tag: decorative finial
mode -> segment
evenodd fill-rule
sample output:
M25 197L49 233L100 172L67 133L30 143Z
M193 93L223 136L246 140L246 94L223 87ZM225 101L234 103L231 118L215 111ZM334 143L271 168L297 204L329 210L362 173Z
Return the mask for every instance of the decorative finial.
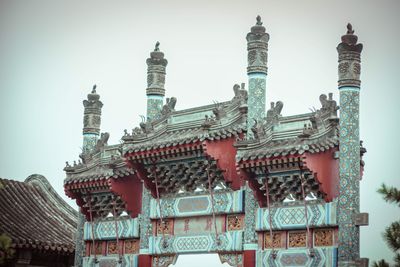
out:
M351 24L349 22L347 25L347 34L354 34L354 31Z
M155 49L154 50L155 52L160 51L159 48L160 43L158 40L155 45Z
M94 83L92 90L92 92L90 93L95 94L96 93L96 89L97 85L95 84Z
M257 22L256 25L260 25L260 26L264 23L261 21L261 17L259 14L256 18Z

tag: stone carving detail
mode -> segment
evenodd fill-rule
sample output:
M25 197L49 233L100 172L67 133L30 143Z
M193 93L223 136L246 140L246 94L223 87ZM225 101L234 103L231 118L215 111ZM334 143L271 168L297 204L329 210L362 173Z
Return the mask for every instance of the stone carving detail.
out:
M147 95L159 95L163 96L165 93L164 85L165 83L165 76L166 72L165 71L168 61L164 57L164 53L160 51L159 46L160 42L157 42L154 51L150 53L150 58L148 58L146 62L148 66L148 72L147 80L148 86L147 90Z
M253 132L254 139L258 139L257 140L262 138L265 137L266 133L265 134L264 124L262 123L257 123L259 122L255 119L254 118L254 123L252 127L251 128L252 134Z
M108 241L107 244L107 255L112 254L118 254L118 249L117 242L115 241ZM120 248L120 252L122 255L122 251ZM121 246L120 247L121 249Z
M175 106L177 101L177 98L173 97L166 99L166 103L163 107L161 111L161 113L163 116L167 116L168 115L175 110Z
M153 266L158 267L167 267L171 265L171 264L175 264L177 259L177 255L165 255L163 256L157 256L153 257Z
M315 229L314 232L314 246L333 246L334 229Z
M267 114L266 119L267 123L274 123L272 124L278 123L279 119L282 115L281 116L281 112L283 108L283 102L281 101L277 101L276 103L272 102L270 104L270 108L267 112Z
M162 114L161 114L163 107L163 101L162 99L148 98L147 101L147 121L148 123L152 121L154 121L160 118ZM142 127L146 124L143 120L140 126L144 132L148 131L149 130L145 127ZM150 126L150 125L151 124L147 125Z
M222 264L225 263L226 263L231 266L238 267L242 266L243 262L243 257L241 253L219 253L219 257Z
M244 228L244 217L240 215L228 215L227 220L227 229L228 231L241 230Z
M85 244L83 238L83 228L85 220L84 215L81 213L79 213L78 216L77 228L75 244L75 251L74 266L79 267L83 266L82 265L82 259L84 251Z
M321 104L321 108L320 109L316 111L315 119L318 121L328 117L331 119L337 118L337 111L339 108L335 100L333 100L333 93L328 93L329 97L325 94L321 94L319 98Z
M101 118L101 109L103 105L101 101L99 100L101 96L96 93L96 85L94 85L91 93L87 95L87 100L83 100L84 110L84 114L83 125L84 123L83 133L86 134L90 133L95 134L99 134L100 130Z
M252 139L254 135L251 129L252 125L250 122L256 120L260 122L264 120L265 112L265 99L266 81L266 77L256 76L258 77L251 77L249 80L249 84L248 107L248 117L247 115L248 124L247 135L248 139Z
M158 220L157 223L157 235L172 235L173 233L173 220L171 219L163 219L163 223L161 225L161 220Z
M269 233L270 232L265 232L264 237L264 248L267 249L276 248L280 248L285 247L285 245L282 241L282 234L281 232L277 232L273 233L272 238L272 245L271 242L271 237Z
M139 253L139 243L140 241L136 239L137 240L125 240L124 243L124 254L135 254Z
M257 203L252 190L248 185L246 185L245 192L245 219L244 242L246 244L252 244L257 243L258 239L257 238L257 234L255 230L256 218L256 211L258 207L258 203Z
M248 43L247 50L248 48L248 62L247 73L263 73L267 74L267 54L269 37L268 33L265 32L265 28L262 24L260 16L258 16L256 25L252 27L250 32L248 33L246 38Z
M215 119L214 117L210 117L207 115L205 115L205 117L204 121L201 126L202 126L203 129L207 129L211 128L212 125L216 123Z
M246 89L245 88L245 83L242 83L240 87L238 84L233 85L234 97L233 99L237 101L245 102L246 101L248 97L248 93Z
M101 133L100 139L98 139L94 150L94 153L100 152L107 144L109 137L110 136L109 133L105 132L107 133Z
M226 111L224 109L222 104L217 102L215 102L215 106L212 111L214 115L216 120L222 120L220 119L226 115Z
M359 126L359 90L352 90L340 89L340 95L341 117L340 121L339 148L339 175L340 179L339 184L339 208L338 212L339 236L339 253L341 260L352 260L359 258L359 228L352 219L355 214L359 213L359 195L360 165L360 149Z
M152 226L150 218L150 206L151 194L149 190L143 186L142 201L142 213L141 213L139 218L140 228L140 249L146 251L148 251L149 247L149 237L152 233Z
M307 240L306 231L303 231L299 232L289 232L288 243L288 247L306 247L307 245Z
M357 44L358 37L354 33L351 24L347 24L347 34L342 37L342 42L338 45L337 50L339 54L339 63L338 68L339 82L339 87L350 86L360 87L360 74L361 70L360 61L360 55L363 47L362 44Z

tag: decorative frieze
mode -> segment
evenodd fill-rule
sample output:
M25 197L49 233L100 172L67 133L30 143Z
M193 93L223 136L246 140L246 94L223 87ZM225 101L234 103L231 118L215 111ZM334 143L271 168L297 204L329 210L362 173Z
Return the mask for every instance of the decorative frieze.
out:
M228 215L227 218L227 231L229 231L242 230L244 227L244 215Z
M127 267L139 267L138 262L138 255L125 255L121 257L122 262L120 264L118 255L114 255L112 256L104 256L96 257L96 258L98 262L96 265L94 257L84 257L83 260L83 267L118 267L122 266Z
M305 209L303 204L299 203L299 206L293 206L271 207L272 230L295 229L306 229ZM329 202L331 203L315 204L307 204L308 222L308 226L323 226L330 225L334 226L337 225L337 202ZM269 212L267 208L259 208L257 212L256 229L257 231L268 230L270 229L269 218Z
M309 257L309 250L306 248L296 248L284 250L276 250L273 252L277 253L275 259L273 255L272 250L258 250L256 254L256 267L263 267L267 266L278 267L297 266L308 267L337 267L337 247L327 247L325 248L314 248L314 257Z
M300 247L306 247L307 245L307 232L305 231L292 231L288 233L288 246L289 248Z
M264 247L265 249L274 248L274 249L279 248L285 248L286 246L286 233L284 232L273 232L272 237L272 245L271 242L271 236L269 232L265 232L264 235Z
M161 208L163 217L184 217L208 215L212 215L212 207L210 195L195 195L193 196L185 196L181 197L160 199ZM239 213L243 212L243 190L237 190L239 191L216 193L214 195L214 209L216 214L220 214ZM156 199L151 199L150 216L151 219L159 219L160 217L158 204Z
M314 235L314 246L333 246L334 244L334 229L316 229L313 231Z
M153 236L149 238L150 242L150 254L154 254L158 255L163 254L172 254L179 253L177 254L190 253L204 253L226 251L226 252L233 251L242 251L243 247L242 239L243 239L243 231L229 231L231 232L219 233L217 242L215 234L208 234L185 236Z
M226 263L231 266L238 267L242 266L243 262L243 257L242 253L219 253L219 257L222 264Z
M139 239L136 239L132 240L125 240L124 243L124 254L135 254L139 253L140 241Z
M93 224L94 234L92 238L92 234L92 227L91 222L85 222L84 231L84 240L91 240L93 238L97 240L105 240L116 239L116 231L115 224L116 224L114 220L109 220L105 221L96 222ZM119 238L130 238L139 237L139 227L137 218L131 219L133 218L123 219L117 219L118 229L118 234Z

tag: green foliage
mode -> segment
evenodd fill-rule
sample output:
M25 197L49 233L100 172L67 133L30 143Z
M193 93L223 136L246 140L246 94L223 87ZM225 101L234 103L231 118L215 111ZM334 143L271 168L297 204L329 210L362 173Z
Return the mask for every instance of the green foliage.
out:
M384 260L383 259L377 262L374 262L372 265L372 267L390 267L388 263Z
M394 259L395 263L395 267L400 267L400 221L395 221L388 226L383 234L384 239L391 250L396 254ZM390 203L394 203L400 206L400 190L394 187L388 187L383 183L377 191L378 193L382 194L385 201ZM381 261L373 263L373 267L389 267L389 264L382 260Z
M12 247L12 241L10 237L9 237L4 233L0 235L0 265L2 265L6 263L9 260L13 258L15 251Z
M384 200L390 203L394 203L400 206L400 190L394 187L388 187L383 183L380 188L376 191L384 196Z

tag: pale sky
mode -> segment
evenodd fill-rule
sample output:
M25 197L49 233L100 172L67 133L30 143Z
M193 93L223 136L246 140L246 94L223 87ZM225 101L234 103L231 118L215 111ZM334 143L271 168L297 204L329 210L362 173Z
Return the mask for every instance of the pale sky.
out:
M227 1L175 1L38 0L34 1L12 0L0 0L0 120L1 124L0 145L0 177L22 181L31 174L38 173L46 176L59 194L67 199L63 192L63 185L65 161L77 160L82 142L83 101L94 83L103 102L102 131L111 132L109 144L118 143L125 129L131 129L140 123L140 116L146 113L146 60L156 41L162 42L160 47L168 61L166 81L166 95L178 97L177 110L231 99L233 95L232 85L246 81L246 35L254 24L256 15L261 15L267 31L270 35L267 89L267 102L280 100L284 102L283 116L309 112L309 108L320 107L318 98L321 93L333 92L338 102L337 77L337 56L336 47L346 30L346 23L351 22L364 47L362 54L361 123L361 137L368 152L364 155L365 172L361 185L361 210L370 214L370 226L361 228L361 257L391 260L392 254L380 236L386 225L400 217L399 208L384 202L376 190L382 182L400 187L400 175L397 170L400 147L397 137L400 130L400 114L399 95L400 73L398 65L400 61L399 43L400 39L400 1L286 1ZM198 258L179 257L177 266L188 266L184 261L199 262L204 266L221 266L217 257L203 255Z

